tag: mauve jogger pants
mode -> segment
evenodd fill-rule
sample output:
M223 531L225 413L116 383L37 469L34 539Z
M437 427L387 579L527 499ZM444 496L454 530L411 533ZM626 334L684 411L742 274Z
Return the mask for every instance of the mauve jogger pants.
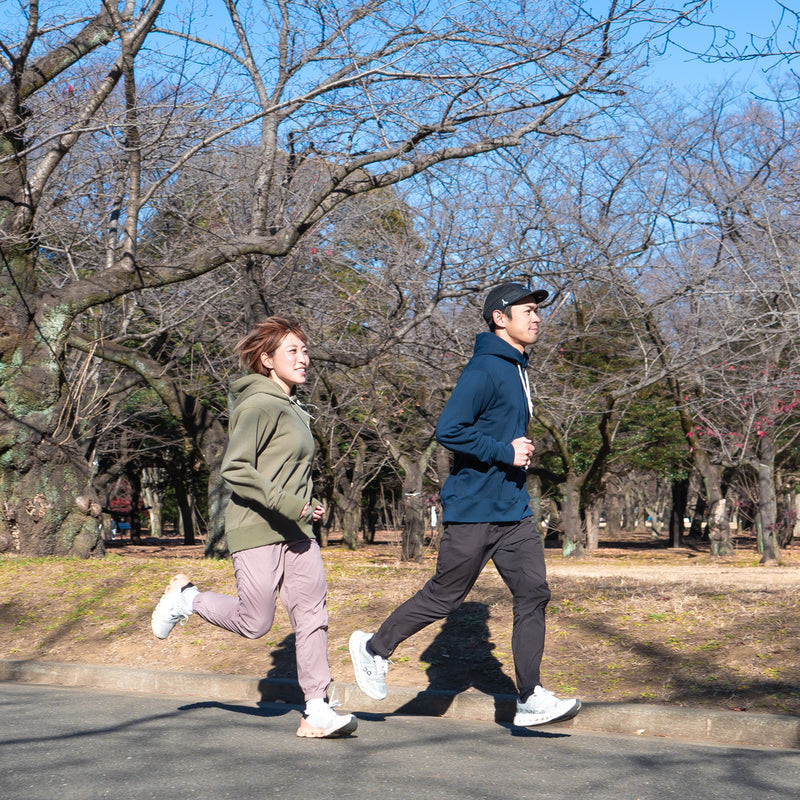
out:
M237 586L238 598L211 592L200 592L193 601L193 610L206 621L250 639L259 638L269 631L273 622L278 596L286 609L294 632L298 679L306 700L325 697L331 678L328 656L328 617L326 603L327 586L319 547L316 541L308 539L262 546L233 553L232 559Z
M517 523L446 523L439 549L435 574L418 592L394 611L373 636L370 646L377 655L387 659L400 643L423 628L455 611L465 599L485 565L491 559L511 592L513 600L512 650L515 664L516 684L523 701L540 682L540 667L545 639L545 610L551 595L546 579L544 553L541 536L531 515Z

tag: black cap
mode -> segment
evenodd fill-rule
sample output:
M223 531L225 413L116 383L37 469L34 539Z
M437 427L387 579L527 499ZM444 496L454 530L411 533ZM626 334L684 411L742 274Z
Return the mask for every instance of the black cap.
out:
M485 299L483 310L483 317L487 323L492 323L492 315L495 310L503 310L508 306L518 303L528 298L538 304L544 301L549 295L548 290L535 290L518 283L505 283L492 288Z

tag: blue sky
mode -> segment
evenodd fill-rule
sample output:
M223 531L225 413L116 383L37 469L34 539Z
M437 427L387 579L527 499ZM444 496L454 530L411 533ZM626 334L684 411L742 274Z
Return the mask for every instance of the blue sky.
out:
M676 44L670 47L663 57L652 59L651 80L658 83L669 83L676 87L691 90L719 84L730 78L742 83L757 93L765 88L769 76L785 74L791 67L784 61L779 63L776 59L760 59L737 63L705 63L679 47L678 43L691 51L702 51L716 43L722 47L724 43L724 35L710 27L693 26L674 35ZM761 46L767 37L772 36L781 19L781 8L776 0L715 0L704 22L729 29L734 35L732 42L735 47L753 52L753 44ZM784 13L783 22L778 39L780 45L789 46L794 37L796 19L790 14ZM784 7L800 12L800 0L783 0ZM800 51L800 40L793 46Z

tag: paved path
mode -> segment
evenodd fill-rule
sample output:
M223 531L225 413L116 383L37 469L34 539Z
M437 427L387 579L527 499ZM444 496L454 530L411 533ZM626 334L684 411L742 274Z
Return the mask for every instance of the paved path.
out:
M796 716L629 703L586 703L577 717L557 727L564 730L582 730L618 734L634 734L689 739L710 743L738 745L758 745L800 749L800 717ZM282 701L299 704L302 700L297 684L291 681L258 679L254 677L162 670L136 669L75 663L0 660L0 681L51 685L91 687L146 694L158 693L214 701ZM456 694L388 685L388 698L381 702L370 701L354 684L338 682L332 686L335 697L346 709L384 715L389 713L412 714L475 721L511 722L516 699L509 696L492 696L473 690Z
M800 784L800 754L793 750L720 746L650 737L605 735L555 728L519 731L499 722L361 714L357 736L341 740L304 740L294 735L300 717L297 707L272 703L230 702L0 682L0 796L5 800L91 800L108 797L118 800L260 800L276 798L370 800L398 798L405 800L540 800L671 800L795 800Z

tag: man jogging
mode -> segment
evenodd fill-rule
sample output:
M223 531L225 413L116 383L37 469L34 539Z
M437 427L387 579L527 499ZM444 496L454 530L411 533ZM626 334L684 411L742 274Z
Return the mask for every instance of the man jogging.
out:
M514 722L518 726L534 726L574 717L582 707L578 699L559 699L540 685L540 668L545 638L545 609L550 597L541 537L530 508L525 476L535 446L525 435L532 411L525 348L536 341L539 328L538 304L549 296L546 290L534 290L517 283L507 283L494 287L486 297L482 314L490 330L477 336L473 355L462 373L437 423L436 439L454 453L452 470L441 491L444 530L439 549L435 574L424 587L392 613L373 635L358 630L351 635L349 647L358 685L371 699L385 699L388 659L399 644L429 624L450 614L461 605L487 562L491 559L513 595L512 649L519 695Z

